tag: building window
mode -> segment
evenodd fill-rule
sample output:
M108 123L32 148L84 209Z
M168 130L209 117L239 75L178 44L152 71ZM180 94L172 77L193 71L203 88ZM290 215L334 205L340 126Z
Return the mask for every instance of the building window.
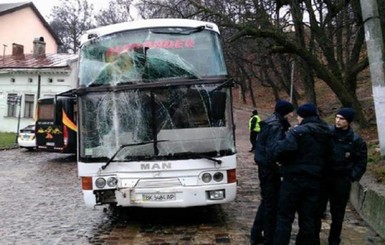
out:
M57 82L64 82L64 79L57 79Z
M10 81L13 83L15 83L15 78L11 78Z
M17 106L18 98L17 94L8 94L7 101L8 108L7 109L7 116L10 117L16 117Z
M53 79L52 78L48 78L48 83L52 83L53 81Z
M31 94L27 94L25 95L24 110L24 117L27 118L33 118L34 114L34 99L35 95Z
M33 81L33 79L32 78L28 78L29 83L32 83Z

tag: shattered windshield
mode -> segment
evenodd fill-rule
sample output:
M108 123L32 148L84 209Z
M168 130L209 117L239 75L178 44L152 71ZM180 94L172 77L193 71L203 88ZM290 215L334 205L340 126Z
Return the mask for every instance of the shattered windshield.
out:
M106 85L115 86L121 84L127 84L148 82L165 79L182 78L198 78L224 76L227 75L226 68L221 48L219 36L216 32L206 30L199 28L159 28L132 30L113 34L94 39L82 47L80 56L79 79L79 85L87 87Z
M190 152L207 154L212 157L227 154L233 154L235 150L231 112L230 89L211 85L200 84L150 89L136 89L102 92L89 92L79 97L80 111L80 158L84 161L97 161L97 159L105 160L111 158L119 149L123 145L130 145L121 149L114 159L118 161L139 160L158 158L174 158Z

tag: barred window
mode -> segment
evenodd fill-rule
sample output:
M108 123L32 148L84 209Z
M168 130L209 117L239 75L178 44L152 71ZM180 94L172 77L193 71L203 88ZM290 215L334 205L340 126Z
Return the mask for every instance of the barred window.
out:
M7 102L8 107L7 110L7 116L10 117L16 117L17 105L17 99L18 95L15 93L10 93L9 95L8 93Z
M31 94L27 94L25 95L24 110L24 117L27 118L32 118L34 114L34 99L35 95Z

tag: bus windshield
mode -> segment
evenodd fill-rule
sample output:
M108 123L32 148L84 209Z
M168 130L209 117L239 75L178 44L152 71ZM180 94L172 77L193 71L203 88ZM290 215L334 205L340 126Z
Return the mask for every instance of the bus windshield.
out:
M201 27L192 28L188 27L159 28L138 29L115 33L109 35L96 38L83 45L80 56L80 65L79 69L80 87L87 87L105 85L115 86L121 84L136 84L146 82L157 81L166 79L187 78L198 78L226 76L227 72L220 42L219 34L213 31L206 30Z
M53 102L51 103L39 103L38 106L38 118L41 120L49 120L53 121L54 120L55 112L55 107Z
M80 138L80 157L84 162L102 160L113 156L121 145L131 145L120 151L114 160L138 160L160 158L188 157L191 152L213 156L226 155L235 153L231 113L230 89L217 90L211 85L191 85L153 90L131 90L105 93L91 92L81 97Z

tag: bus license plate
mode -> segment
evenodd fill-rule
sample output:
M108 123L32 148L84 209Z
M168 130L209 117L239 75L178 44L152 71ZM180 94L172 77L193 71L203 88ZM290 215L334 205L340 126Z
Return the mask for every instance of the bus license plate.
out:
M176 194L174 193L158 193L154 194L142 194L142 197L143 201L169 201L176 200Z

